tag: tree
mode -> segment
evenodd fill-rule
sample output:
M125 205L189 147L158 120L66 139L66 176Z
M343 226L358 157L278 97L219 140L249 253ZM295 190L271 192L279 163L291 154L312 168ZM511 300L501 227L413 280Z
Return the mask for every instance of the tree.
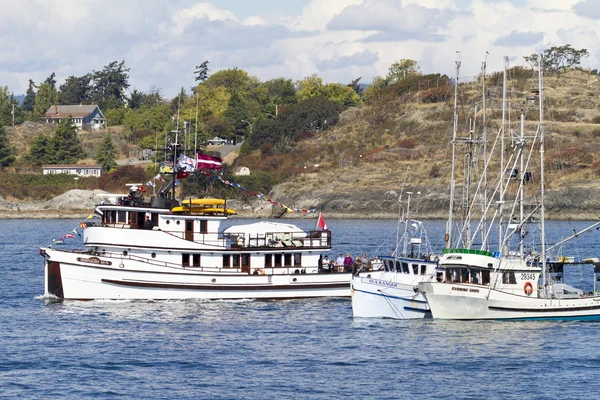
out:
M47 111L52 105L56 105L58 102L58 93L54 87L49 82L43 82L39 87L39 89L35 99L33 118L37 120L44 116Z
M61 164L74 164L80 159L85 157L86 155L81 143L77 135L77 127L73 124L73 120L70 116L60 121L52 140L53 154L52 163Z
M97 150L95 161L99 164L101 164L104 171L109 172L117 165L115 161L116 157L116 152L114 144L112 138L111 134L105 134L103 140Z
M21 108L18 105L18 101L15 97L13 93L9 91L7 86L0 86L0 126L7 126L12 125L13 117L13 108L14 106L15 119L15 123L22 123L24 118L23 117Z
M53 152L54 150L52 142L52 138L43 134L41 134L33 138L30 148L29 153L24 157L26 161L34 165L49 164L53 162L54 156Z
M15 147L11 145L6 133L6 129L2 126L0 126L0 167L4 167L9 166L15 161L16 149Z
M118 106L122 106L126 100L126 91L130 86L128 82L130 69L125 67L125 61L118 62L114 61L104 67L102 71L93 71L91 78L93 82L93 100L99 103L102 109L108 109L104 103L106 101L112 97L115 99Z
M361 77L351 81L351 83L347 85L349 87L353 89L356 94L360 96L362 92L361 86L360 86L359 82L361 79Z
M195 67L194 76L195 74L195 81L200 81L198 82L202 83L207 80L209 72L210 72L208 68L209 61L205 60L204 62L199 65Z
M585 49L576 50L568 44L563 46L555 46L545 50L543 54L543 69L552 73L558 73L563 72L572 67L580 65L582 57L583 58L589 57L589 52ZM538 54L535 53L528 56L524 56L525 61L533 68L538 66Z
M133 110L140 108L143 104L144 103L145 93L137 90L138 89L134 89L131 93L130 97L128 100L128 107Z
M48 83L52 88L56 89L56 84L57 82L55 78L56 75L55 72L52 72L50 76L48 76L44 82L44 83Z
M300 89L298 96L300 101L315 97L323 97L343 105L347 107L355 105L360 102L360 98L356 92L352 88L336 83L323 84L322 79L315 74L314 74L298 82Z
M27 112L32 113L33 113L34 109L36 94L35 90L36 86L33 80L29 79L29 85L23 102L22 109Z
M244 97L248 94L253 83L259 84L245 71L237 68L220 70L209 77L204 83L209 87L222 86L226 88L228 92L232 95L236 93Z
M87 103L91 97L91 87L90 83L91 79L91 74L87 74L80 77L70 76L66 79L64 84L60 86L59 103L63 105L73 105Z
M390 66L388 74L386 78L390 83L394 83L416 76L422 75L419 67L417 61L410 59L402 59L399 61L395 62Z

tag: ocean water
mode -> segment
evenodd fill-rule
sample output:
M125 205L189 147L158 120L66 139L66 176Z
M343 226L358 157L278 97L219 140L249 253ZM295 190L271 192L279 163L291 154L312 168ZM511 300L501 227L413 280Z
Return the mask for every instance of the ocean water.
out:
M175 301L171 302L139 302L105 301L50 303L43 299L43 261L36 250L71 231L81 222L73 220L0 220L3 248L0 258L0 398L37 399L455 399L591 399L600 398L600 322L466 322L429 320L411 321L352 319L350 299L322 299L268 302L250 301L228 302ZM334 237L332 255L340 252L384 254L394 248L396 221L327 220ZM563 254L578 257L600 257L600 231L583 235L563 250ZM593 270L587 266L566 269L566 282L590 290L593 286ZM590 223L551 222L547 225L549 242L555 241ZM441 248L444 225L442 221L425 221L432 242ZM313 228L315 220L291 221L305 228ZM77 239L65 240L77 248ZM253 221L227 221L234 224Z

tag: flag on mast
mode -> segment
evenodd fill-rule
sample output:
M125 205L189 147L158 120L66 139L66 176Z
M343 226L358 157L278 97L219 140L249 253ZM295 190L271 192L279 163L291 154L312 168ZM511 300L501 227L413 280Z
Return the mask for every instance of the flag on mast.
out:
M328 230L327 224L326 223L323 217L321 212L319 212L319 214L316 227L324 230Z

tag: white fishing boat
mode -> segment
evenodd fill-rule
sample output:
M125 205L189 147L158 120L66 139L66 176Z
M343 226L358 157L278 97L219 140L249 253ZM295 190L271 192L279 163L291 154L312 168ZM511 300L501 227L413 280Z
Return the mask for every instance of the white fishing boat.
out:
M67 250L54 245L39 249L45 260L45 294L62 299L91 300L96 299L287 299L334 296L349 297L351 272L319 273L319 260L321 253L330 251L332 238L329 229L303 230L293 224L266 222L234 225L224 230L221 225L232 212L222 199L201 199L179 202L171 185L147 202L137 187L133 186L129 194L113 196L112 201L102 201L94 211L99 220L82 222L83 249Z
M585 294L580 290L552 278L548 271L547 254L553 248L546 248L545 238L544 178L543 88L542 71L539 70L539 91L540 123L531 145L532 150L538 146L540 153L540 195L541 201L538 207L540 211L540 236L541 248L539 253L533 251L526 254L523 250L523 225L532 218L523 214L523 186L525 182L523 162L524 144L523 127L519 143L519 157L521 164L519 195L515 199L520 205L520 224L509 224L510 232L503 236L501 222L499 233L499 252L493 253L485 250L465 249L445 249L439 265L445 269L446 278L444 282L421 282L419 288L426 298L434 318L475 320L484 319L550 319L569 320L600 319L600 298L595 291L591 294ZM507 251L508 239L515 234L519 236L520 247L518 251ZM501 208L505 200L502 196L504 192L501 186L499 203ZM594 268L594 283L600 267L596 264ZM501 164L503 172L500 176L505 176L507 168ZM598 225L597 222L586 230ZM577 237L581 232L571 235ZM539 65L543 65L540 56Z
M426 300L417 287L420 282L443 278L443 273L437 270L437 257L432 254L426 232L421 221L412 220L408 219L410 200L410 191L409 195L406 213L402 254L398 250L398 240L394 253L389 256L379 256L383 265L383 270L377 275L365 274L352 276L352 309L354 317L372 318L413 319L418 318L431 317Z

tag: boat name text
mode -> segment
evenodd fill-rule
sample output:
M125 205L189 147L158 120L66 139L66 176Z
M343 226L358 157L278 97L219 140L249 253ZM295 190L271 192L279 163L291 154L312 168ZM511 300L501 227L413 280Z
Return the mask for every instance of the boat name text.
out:
M397 283L381 280L373 279L369 279L368 281L369 283L384 286L393 287L397 287L398 285Z
M78 256L77 261L85 263L95 264L102 265L112 265L112 262L108 261L105 261L101 260L97 257L83 258L79 257Z
M479 293L479 289L473 288L469 288L455 287L450 288L454 291L468 292Z

